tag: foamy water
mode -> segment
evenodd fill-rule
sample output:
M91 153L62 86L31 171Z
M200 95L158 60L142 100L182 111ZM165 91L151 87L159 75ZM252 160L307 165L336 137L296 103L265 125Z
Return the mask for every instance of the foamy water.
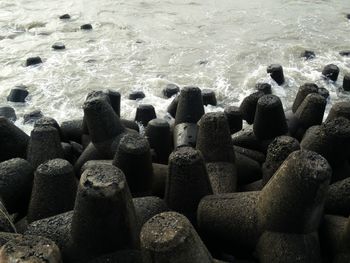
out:
M168 83L175 83L180 86L191 85L216 90L218 107L207 106L206 111L221 110L227 105L239 105L243 98L253 92L256 81L265 81L272 84L274 93L281 97L285 109L290 107L299 86L306 82L313 82L328 89L331 95L327 108L334 102L349 99L349 94L341 91L343 73L350 71L350 58L340 56L338 51L350 49L350 22L344 16L350 12L350 2L335 0L324 1L278 0L254 1L232 0L211 1L207 0L186 1L182 0L156 1L122 1L110 0L70 1L66 0L56 1L0 0L0 104L14 106L18 117L17 124L28 132L32 126L22 124L24 114L36 109L60 122L81 117L83 113L81 107L87 93L92 90L108 88L118 90L122 95L121 117L134 119L137 103L150 103L155 106L158 117L164 117L167 107L171 100L162 97L161 90ZM30 94L25 104L7 103L6 98L11 88L20 83L28 86ZM266 72L266 67L273 63L283 64L286 83L281 87L277 86ZM341 71L337 83L329 83L321 79L321 71L324 66L331 63L338 65ZM24 67L26 57L39 56L45 61L41 66ZM138 102L126 100L132 90L144 90L146 98ZM306 49L313 50L316 54L315 60L300 59L300 53ZM56 42L64 42L67 50L55 51L50 48ZM82 31L79 26L85 23L92 23L93 31ZM64 13L69 13L73 18L65 22L57 18Z

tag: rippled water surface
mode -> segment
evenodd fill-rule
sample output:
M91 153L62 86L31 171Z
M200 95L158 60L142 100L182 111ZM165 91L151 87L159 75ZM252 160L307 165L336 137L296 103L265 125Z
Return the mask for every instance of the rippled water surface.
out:
M133 119L136 103L152 103L156 108L159 117L163 117L170 100L162 97L161 90L168 83L176 83L180 86L193 85L216 90L219 104L217 108L210 107L205 110L219 110L226 105L238 105L244 96L252 92L257 81L267 81L273 84L273 92L280 96L286 108L290 107L299 86L305 82L314 82L329 89L331 95L329 105L335 101L349 99L349 95L341 91L342 79L345 72L350 72L350 58L340 56L339 51L350 48L350 22L345 16L350 10L350 1L336 0L321 1L283 0L250 1L242 0L194 0L190 1L178 0L159 1L155 0L142 1L134 0L121 1L115 0L63 0L59 1L17 0L0 0L0 104L7 105L6 98L11 88L21 83L29 87L30 94L26 105L12 104L19 118L17 124L27 131L31 128L21 125L23 114L35 109L40 109L46 115L61 121L82 116L82 104L87 93L91 90L109 88L119 90L122 95L122 117ZM282 63L287 81L283 87L278 87L266 73L266 66L272 63ZM323 66L330 63L340 66L341 72L337 83L327 83L319 77ZM125 98L131 90L143 90L147 97L141 102L129 101ZM41 56L44 62L41 66L24 67L25 59L31 56ZM306 61L299 56L305 48L316 52L316 59ZM65 51L53 51L50 46L56 42L62 42L67 46ZM93 31L80 31L80 24L92 23ZM73 18L64 22L57 17L68 12Z

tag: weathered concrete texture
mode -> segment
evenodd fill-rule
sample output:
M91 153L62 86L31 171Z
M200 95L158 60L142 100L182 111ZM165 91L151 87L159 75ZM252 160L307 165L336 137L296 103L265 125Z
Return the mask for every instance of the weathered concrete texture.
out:
M129 189L124 175L122 171L116 167L111 165L106 165L102 167L89 168L82 174L78 188L71 228L71 237L72 243L70 261L74 262L79 259L81 261L91 259L97 256L112 252L121 249L133 249L139 247L139 240L137 232L137 220Z
M56 128L49 126L40 126L34 128L31 133L30 140L28 145L27 156L27 160L30 162L35 170L38 166L46 161L57 158L63 158L64 156L62 147L58 131Z
M165 196L165 200L169 208L175 211L183 214L189 218L194 225L196 224L196 217L197 207L201 199L205 196L212 193L212 189L210 183L203 158L200 152L190 147L182 147L170 155L169 160L169 170L168 179L166 185Z
M186 123L197 123L204 113L203 101L201 91L198 87L192 87L188 86L183 88L180 93L179 97L179 101L177 107L175 119L175 124Z
M18 158L14 158L4 162L0 163L0 196L4 203L7 209L11 213L16 213L25 214L29 203L31 193L33 178L33 169L29 162L23 159Z
M345 216L349 216L350 214L350 178L347 178L340 181L334 183L330 185L325 205L325 213Z
M143 227L140 235L143 255L145 263L181 263L185 262L198 263L212 263L213 259L193 227L186 217L175 212L165 212L152 217Z
M300 149L299 142L295 139L291 137L287 136L279 136L274 139L270 144L267 151L266 160L262 167L263 179L263 186L267 183L283 162L292 152Z
M47 263L62 263L60 251L56 244L52 241L48 239L42 237L30 236L21 236L11 240L1 247L0 254L0 262L6 263L19 262Z
M243 193L233 193L208 196L204 197L201 201L198 208L198 224L199 230L204 236L205 241L210 243L212 246L231 251L237 250L236 252L242 249L244 250L248 247L253 248L258 240L259 235L258 222L256 207L258 200L259 192L245 192Z
M61 159L53 159L41 164L37 169L35 173L32 192L27 217L28 222L32 222L44 218L56 215L73 209L77 186L77 181L75 177L73 166L68 161Z
M125 176L131 192L135 196L143 196L147 195L151 192L152 178L153 177L152 162L149 143L147 139L138 134L126 134L121 140L113 161L113 165L114 165L122 170Z
M205 161L208 162L225 162L234 163L235 157L229 126L225 114L221 112L214 112L203 115L199 122L199 129L198 131L196 148L202 153Z
M259 197L258 208L259 225L263 229L274 232L292 233L305 234L317 231L323 212L323 208L332 172L327 160L315 152L300 150L290 154L263 189Z
M4 161L13 158L18 158L16 157L25 158L26 156L26 152L29 139L29 136L16 126L10 121L4 117L0 117L0 143L1 147L0 156L0 161Z
M304 235L300 234L278 233L276 232L264 232L260 238L257 247L257 251L258 257L261 263L293 263L297 262L304 263L317 263L322 262L320 254L320 249L318 236L317 232Z
M237 169L235 165L231 163L227 162L213 162L211 163L207 163L206 166L208 174L212 189L214 194L228 193L235 192L237 189Z

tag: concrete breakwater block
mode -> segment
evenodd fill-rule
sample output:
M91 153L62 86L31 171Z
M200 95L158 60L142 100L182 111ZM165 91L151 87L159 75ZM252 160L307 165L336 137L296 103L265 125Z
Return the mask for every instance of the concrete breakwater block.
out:
M197 123L204 113L203 99L202 98L201 90L197 87L188 86L183 88L180 93L179 97L179 101L177 106L175 120L175 124L186 123Z
M140 123L145 127L147 126L148 122L152 120L157 118L156 114L155 109L152 105L148 104L142 104L138 106L136 110L135 122L139 122Z
M320 154L327 159L333 170L332 182L338 181L347 177L348 177L349 168L348 167L349 146L350 140L350 121L343 117L339 117L327 121L318 126L314 126L308 129L303 138L300 144L302 149L314 151Z
M170 263L174 262L212 263L213 261L212 257L188 219L184 216L175 212L165 212L155 216L145 223L140 234L141 246L145 262L161 263L166 262Z
M169 123L165 120L161 119L152 119L148 124L146 128L145 135L149 142L151 148L155 151L156 155L156 159L157 163L167 164L169 156L172 151L172 143L170 127Z
M77 193L71 227L71 244L69 256L70 262L84 262L97 256L112 252L121 249L135 249L139 248L139 240L137 228L137 220L129 188L124 175L122 171L116 167L111 165L107 165L85 170L81 177Z
M21 158L26 158L26 153L27 147L29 140L29 136L16 126L10 121L4 117L0 116L0 143L1 147L0 156L0 161L3 161L18 157Z
M48 263L61 263L62 261L60 250L54 242L48 239L42 237L32 236L19 236L12 239L2 246L0 250L0 261L4 263L19 262L25 262Z
M202 154L199 151L189 147L182 147L172 153L169 158L169 170L168 179L166 183L165 195L164 200L170 209L183 214L196 226L196 216L198 204L203 197L212 193L212 189Z
M231 106L229 106L224 109L224 112L226 116L228 124L229 124L230 132L232 134L241 130L243 125L242 123L243 117L239 107Z
M278 85L282 85L285 81L283 70L283 67L279 64L272 64L267 67L267 73L269 73L271 77Z
M122 170L125 176L129 186L131 193L135 196L145 196L150 194L153 176L152 163L150 148L150 146L147 139L138 134L126 134L121 140L113 161L113 165L114 165Z
M301 262L316 262L320 258L318 245L317 233L318 228L323 215L323 207L331 177L331 169L326 159L315 152L300 150L291 153L274 175L268 184L259 192L244 192L207 196L202 199L198 208L198 225L200 232L204 234L204 241L209 240L208 245L217 249L223 249L237 253L247 253L257 249L260 262L281 262L273 255L278 255L286 260L285 262L295 262L300 257L310 260L305 260ZM276 245L282 240L291 248L285 250ZM315 249L308 251L310 242ZM297 243L300 248L293 246ZM268 234L272 232L278 234Z
M27 219L29 223L41 219L56 215L73 209L77 185L77 182L74 173L74 168L68 161L61 159L52 159L40 165L35 172L30 202L28 210Z
M33 129L31 133L30 139L28 144L27 155L27 159L31 164L34 169L35 169L41 164L51 159L60 158L64 157L63 151L58 130L51 126L38 126Z
M18 213L24 215L27 211L30 198L31 194L33 178L33 169L30 163L23 159L19 158L15 158L0 163L0 196L2 201L10 213Z
M4 107L0 107L0 116L5 118L13 122L17 120L16 112L15 112L14 108L13 108L9 106L2 106Z

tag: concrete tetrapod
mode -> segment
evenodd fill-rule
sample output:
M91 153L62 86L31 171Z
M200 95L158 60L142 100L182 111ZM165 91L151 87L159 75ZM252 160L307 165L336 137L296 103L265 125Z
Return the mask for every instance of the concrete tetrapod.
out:
M144 224L140 236L144 263L182 263L186 262L197 263L212 263L214 262L209 252L201 240L194 228L186 217L176 212L164 212L153 217Z
M301 262L319 262L318 243L313 237L317 231L323 212L323 207L331 176L331 169L326 159L315 152L301 150L291 153L261 192L247 192L208 196L202 199L198 208L198 227L205 237L205 240L215 240L215 248L220 249L238 249L234 253L242 253L242 251L251 251L257 248L258 257L261 262L296 262L298 258L302 258ZM312 240L299 244L296 249L295 245L298 240ZM278 246L280 240L284 240L288 246ZM315 249L311 251L306 250L310 242Z
M113 165L107 165L85 170L81 177L78 189L71 226L71 247L70 262L84 262L97 256L123 249L135 249L139 248L139 240L137 228L137 221L131 195L124 175L122 171Z

